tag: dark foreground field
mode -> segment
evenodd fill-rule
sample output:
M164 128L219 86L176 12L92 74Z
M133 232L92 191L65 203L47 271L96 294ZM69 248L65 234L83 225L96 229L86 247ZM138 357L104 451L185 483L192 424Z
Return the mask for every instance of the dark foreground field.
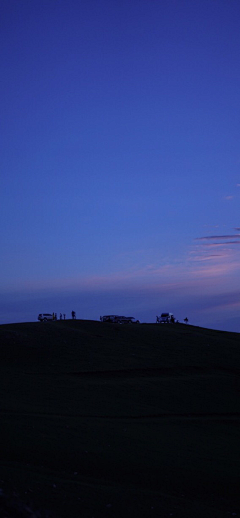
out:
M0 462L0 516L31 516L30 507L35 516L59 518L144 517L205 518L240 516L240 389L239 376L240 334L219 332L183 325L119 325L79 320L42 323L31 323L0 326L1 457Z

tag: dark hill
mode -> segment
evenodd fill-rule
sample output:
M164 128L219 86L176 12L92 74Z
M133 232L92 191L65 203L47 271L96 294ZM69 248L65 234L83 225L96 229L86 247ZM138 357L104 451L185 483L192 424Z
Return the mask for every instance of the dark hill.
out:
M26 505L30 502L30 509L42 509L42 517L48 509L53 517L131 517L135 515L139 517L224 517L240 513L239 482L240 469L239 450L240 437L239 370L240 363L239 334L214 331L180 324L172 325L141 324L119 325L90 321L66 321L0 325L1 462L0 476L5 508L8 504L16 508L15 501L22 503L23 516L27 516Z

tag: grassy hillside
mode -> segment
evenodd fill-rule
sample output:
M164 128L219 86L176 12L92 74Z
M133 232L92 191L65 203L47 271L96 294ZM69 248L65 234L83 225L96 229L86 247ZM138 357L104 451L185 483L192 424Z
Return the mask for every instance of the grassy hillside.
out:
M66 321L18 324L0 326L1 459L0 464L0 482L4 495L8 495L23 506L23 516L30 516L24 506L30 503L31 509L42 510L42 517L48 510L52 518L65 517L72 518L129 517L134 515L142 517L226 517L240 513L239 481L240 469L240 410L239 395L240 335L181 325L120 325L89 321ZM2 504L6 517L6 501L2 498Z

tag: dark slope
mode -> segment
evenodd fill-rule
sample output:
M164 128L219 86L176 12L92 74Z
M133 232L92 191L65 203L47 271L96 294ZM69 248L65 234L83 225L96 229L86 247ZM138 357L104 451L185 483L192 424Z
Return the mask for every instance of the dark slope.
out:
M47 323L31 323L0 326L0 348L1 442L2 450L0 472L4 491L17 492L22 502L31 501L34 508L50 509L53 516L91 517L114 516L176 516L180 517L223 516L239 511L239 446L240 440L239 367L240 363L239 334L222 332L182 325L118 325L76 320Z

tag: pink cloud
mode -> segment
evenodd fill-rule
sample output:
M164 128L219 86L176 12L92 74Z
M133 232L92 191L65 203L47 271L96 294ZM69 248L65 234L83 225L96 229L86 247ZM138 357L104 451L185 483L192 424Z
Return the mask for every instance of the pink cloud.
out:
M224 312L224 313L228 312L232 313L237 310L238 312L240 308L239 292L233 292L235 291L231 292L228 292L222 293L217 298L210 297L209 302L210 303L203 308L199 308L198 312L201 313L207 313L211 310L211 313L216 313L220 315Z
M240 244L240 239L239 241L235 240L236 241L226 241L222 243L203 243L199 246L206 247L224 247L225 245L234 244Z
M207 254L201 253L199 248L192 250L186 258L180 262L174 262L163 265L148 263L141 267L134 267L123 270L116 271L110 274L94 275L70 277L40 280L30 279L26 281L15 283L10 286L6 287L7 292L23 290L29 292L36 290L39 292L44 291L52 291L59 292L63 290L88 290L93 291L119 289L134 288L150 286L179 286L186 285L193 280L226 275L239 271L239 262L232 251L227 249L223 250L221 254Z
M231 234L229 235L215 235L207 236L196 238L194 239L199 241L206 240L210 240L227 239L240 238L240 234L236 234L232 235Z

